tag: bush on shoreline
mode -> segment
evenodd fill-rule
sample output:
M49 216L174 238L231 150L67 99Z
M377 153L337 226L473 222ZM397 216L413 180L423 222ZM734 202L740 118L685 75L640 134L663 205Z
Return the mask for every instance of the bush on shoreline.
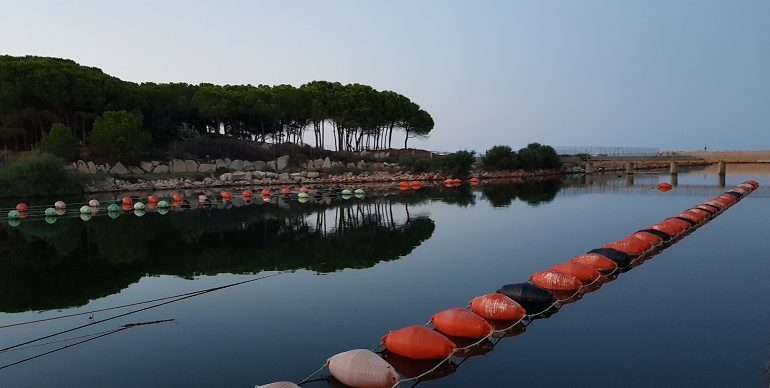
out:
M401 167L413 173L421 173L433 171L440 172L456 177L467 177L470 173L472 167L475 162L475 153L472 151L467 151L463 150L450 154L429 159L410 156L402 156L398 162Z
M73 172L63 169L64 161L49 153L31 153L13 162L0 166L0 197L40 196L77 194L82 192L82 177Z

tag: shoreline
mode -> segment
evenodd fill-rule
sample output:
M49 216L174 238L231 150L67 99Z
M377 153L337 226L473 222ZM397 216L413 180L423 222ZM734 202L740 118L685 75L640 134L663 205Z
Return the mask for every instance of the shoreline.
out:
M320 175L316 177L310 178L299 173L287 179L262 178L242 179L226 179L232 177L231 173L222 174L219 178L207 177L202 180L194 180L190 178L170 177L165 179L143 180L138 177L129 179L138 181L133 182L124 178L107 177L103 181L83 186L83 194L100 194L134 192L186 190L198 190L202 191L221 188L243 188L256 186L268 188L291 186L330 187L353 184L367 185L390 184L397 184L401 182L441 183L453 177L437 172L416 173L392 172L364 172L357 175L352 172L337 174ZM511 171L501 171L479 172L470 175L482 179L490 179L513 178L524 179L563 176L564 172L557 170L513 170ZM467 182L468 178L462 181Z

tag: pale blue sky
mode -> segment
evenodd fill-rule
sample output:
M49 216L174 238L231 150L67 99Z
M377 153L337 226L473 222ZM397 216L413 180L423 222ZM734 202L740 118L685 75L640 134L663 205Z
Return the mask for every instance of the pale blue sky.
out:
M70 58L130 81L291 84L298 85L315 79L362 83L403 93L432 113L437 126L428 140L410 143L430 150L485 149L494 144L508 144L517 148L534 141L556 145L612 145L660 147L664 149L723 149L770 149L770 1L414 1L40 1L26 0L1 3L0 52L15 55L29 54Z

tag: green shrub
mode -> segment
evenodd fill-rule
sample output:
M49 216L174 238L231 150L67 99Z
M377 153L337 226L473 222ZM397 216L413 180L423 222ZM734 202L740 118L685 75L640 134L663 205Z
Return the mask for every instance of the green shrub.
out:
M420 173L427 172L435 170L435 163L433 163L431 159L412 157L414 156L403 156L399 158L398 163L402 168L414 173Z
M476 160L475 157L475 152L462 150L436 159L441 171L455 177L464 177L468 176L472 167Z
M41 149L44 151L69 161L76 159L78 155L78 145L76 139L72 133L71 129L59 123L52 124L52 126L50 131L42 137Z
M535 168L556 169L561 168L561 160L553 147L536 143L531 143L525 148L520 149L518 152L518 156L522 168L535 169Z
M482 164L484 169L489 170L510 170L518 168L520 164L516 152L512 150L510 146L498 145L489 149L482 158Z
M8 164L0 166L0 197L19 197L76 194L82 192L82 178L75 173L64 169L64 161L52 155L47 153L32 153Z
M138 114L121 111L108 111L95 119L89 141L89 148L92 153L103 156L108 156L114 160L126 162L134 162L149 150L152 141L150 133L142 129L142 117Z

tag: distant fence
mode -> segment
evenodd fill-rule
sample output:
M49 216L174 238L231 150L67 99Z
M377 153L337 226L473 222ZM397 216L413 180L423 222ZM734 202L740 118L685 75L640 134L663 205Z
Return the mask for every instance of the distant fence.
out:
M659 154L660 150L659 148L649 147L632 147L610 146L574 146L564 147L559 146L554 147L558 154L563 155L568 155L587 154L593 156L654 156Z

